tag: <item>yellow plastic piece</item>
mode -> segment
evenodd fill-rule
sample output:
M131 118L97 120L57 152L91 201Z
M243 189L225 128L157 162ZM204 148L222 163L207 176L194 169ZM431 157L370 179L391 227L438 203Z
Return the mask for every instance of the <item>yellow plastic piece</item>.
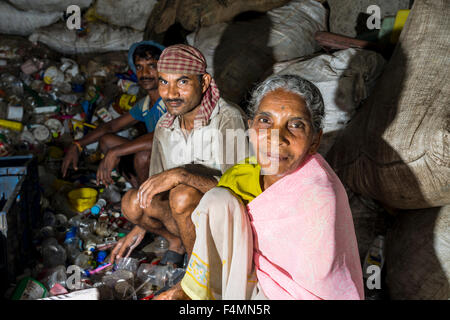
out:
M68 195L69 201L72 207L78 212L82 212L94 206L97 200L98 191L92 188L79 188L81 189L76 189L69 192Z
M136 96L127 94L123 94L120 99L119 104L122 110L127 111L128 111L132 108L136 101Z
M18 131L20 131L19 132L23 130L23 124L20 122L8 120L0 119L0 127L3 127L11 130Z
M400 36L402 30L406 22L410 12L410 10L399 10L397 13L393 28L391 35L391 43L395 44L396 43L397 43Z

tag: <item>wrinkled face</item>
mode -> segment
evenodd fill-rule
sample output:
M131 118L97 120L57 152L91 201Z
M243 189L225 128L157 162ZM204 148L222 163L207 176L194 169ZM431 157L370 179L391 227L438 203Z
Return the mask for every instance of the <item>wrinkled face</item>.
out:
M136 57L135 61L136 73L138 79L138 83L144 90L149 91L154 90L158 88L158 79L157 64L157 60L150 57L146 58Z
M206 73L203 77L203 83L201 83L197 75L190 75L166 73L159 73L159 93L167 108L169 113L176 116L185 114L190 112L198 106L200 105L203 94L207 89L209 85L209 80L210 76Z
M321 132L315 134L314 132L310 113L303 98L295 93L288 92L282 89L277 90L267 93L262 100L256 113L254 119L249 121L250 133L249 137L254 151L257 157L258 162L261 166L263 174L279 176L280 178L294 171L301 165L308 155L315 153L320 144Z

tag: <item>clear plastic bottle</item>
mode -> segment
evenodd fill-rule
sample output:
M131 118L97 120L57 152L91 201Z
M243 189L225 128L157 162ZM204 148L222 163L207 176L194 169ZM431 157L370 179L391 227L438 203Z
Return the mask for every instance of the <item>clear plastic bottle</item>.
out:
M90 235L94 233L97 224L97 220L91 219L82 219L84 220L80 220L78 231L78 235L84 240Z
M83 247L86 252L90 252L95 250L97 245L98 244L102 242L102 238L98 237L93 234L89 234L84 240Z
M48 271L47 275L42 282L49 290L51 290L55 284L59 283L61 286L66 287L66 282L67 278L66 269L64 265L60 265L53 268Z
M369 266L374 265L378 266L380 270L383 268L384 264L384 236L380 235L378 235L374 240L366 255L364 262L363 271L364 278L366 278L370 276L371 275L367 273Z
M51 211L49 210L45 210L43 216L43 225L46 226L55 226L56 224L56 218L55 214Z
M165 266L146 264L142 264L139 268L137 272L137 277L143 282L149 282L154 285L160 288L164 287L169 279L169 271L174 268L170 266Z
M98 215L101 211L101 210L107 203L105 199L101 198L97 201L97 202L91 209L91 213L94 215Z
M42 244L42 252L43 262L46 267L50 268L65 264L67 256L65 248L61 246L55 238L49 238L44 240Z
M76 265L83 269L88 269L91 267L90 263L92 259L92 254L88 254L87 252L81 252L75 259L74 261L75 265Z
M70 231L66 233L66 238L64 243L66 251L67 257L70 263L74 263L77 256L80 254L81 250L81 241L79 237L77 235L76 227L72 227Z
M104 237L108 237L111 233L106 222L102 222L102 223L97 224L95 231L98 236Z

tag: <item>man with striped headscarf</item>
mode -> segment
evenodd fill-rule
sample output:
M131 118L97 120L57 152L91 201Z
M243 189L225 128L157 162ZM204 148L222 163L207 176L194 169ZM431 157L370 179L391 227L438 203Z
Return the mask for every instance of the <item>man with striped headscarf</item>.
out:
M219 178L225 171L246 156L247 142L245 135L245 126L241 111L238 106L232 105L221 98L215 81L206 71L206 59L196 48L185 45L175 45L165 49L158 62L159 84L159 91L168 111L159 121L155 131L150 166L149 179L142 184L138 190L130 190L122 199L122 210L126 218L137 226L116 245L111 255L111 261L132 251L140 242L148 230L169 240L169 249L162 260L163 264L170 262L180 265L185 252L191 254L195 239L195 228L191 220L191 215L204 193L216 186Z

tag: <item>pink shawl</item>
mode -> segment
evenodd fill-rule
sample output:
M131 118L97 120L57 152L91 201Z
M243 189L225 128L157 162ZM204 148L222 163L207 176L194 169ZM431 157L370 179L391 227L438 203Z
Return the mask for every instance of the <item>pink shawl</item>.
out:
M275 183L247 205L254 235L254 259L258 281L265 295L271 300L292 299L310 300L323 299L364 299L363 278L352 217L345 189L337 176L322 156L317 154L309 157L299 169Z

